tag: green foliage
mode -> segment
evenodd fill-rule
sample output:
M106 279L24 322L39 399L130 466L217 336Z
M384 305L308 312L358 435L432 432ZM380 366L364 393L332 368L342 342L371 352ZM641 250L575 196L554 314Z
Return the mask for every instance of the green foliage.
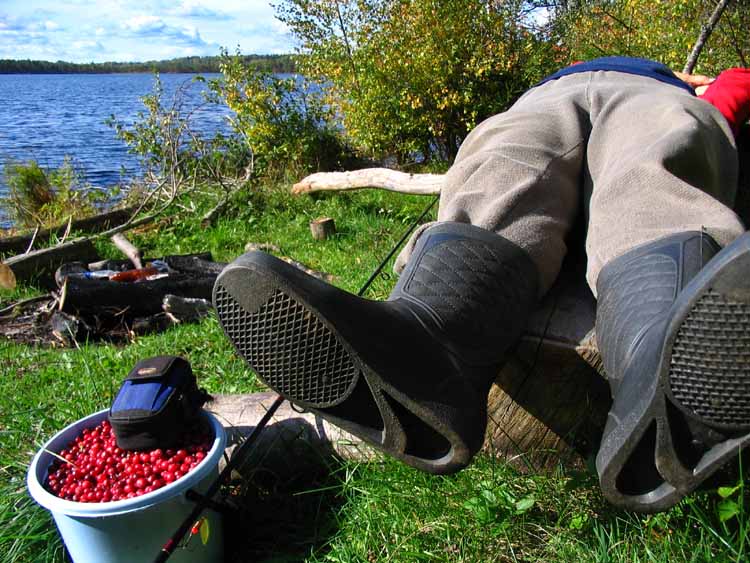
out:
M475 516L478 522L490 526L497 526L498 530L509 527L511 518L522 514L530 510L535 504L534 496L530 495L520 497L505 483L496 484L491 482L480 482L477 487L476 494L467 500L463 506Z
M288 25L301 45L300 69L306 75L317 80L343 124L343 129L361 152L378 157L394 154L403 162L416 153L453 158L461 141L477 122L508 107L516 97L554 66L553 52L534 31L526 15L524 2L478 2L471 0L454 0L447 2L436 0L285 0L277 6L277 16Z
M301 76L281 77L258 70L247 64L239 51L233 55L223 50L220 68L223 75L222 79L210 81L210 87L216 98L226 104L234 113L232 124L236 132L252 150L256 172L260 174L283 168L298 176L310 171L335 169L341 166L342 160L348 158L347 150L341 143L341 138L332 127L333 117L331 110L325 106L318 92Z
M81 172L77 170L71 158L67 157L59 168L45 168L33 160L22 162L10 160L5 163L4 168L5 181L8 187L8 195L0 200L0 204L5 208L17 225L26 227L49 226L60 223L72 216L79 217L94 213L94 203L101 199L102 194L92 191L83 181Z
M195 175L200 176L206 173L204 165L215 161L223 152L228 152L238 169L247 163L250 155L231 140L219 135L211 140L205 139L195 131L192 121L194 114L200 108L186 106L189 91L205 81L201 76L181 83L171 97L166 97L160 77L156 73L152 92L140 98L146 110L139 111L136 118L131 124L117 119L113 114L105 122L115 130L116 136L127 144L130 152L139 157L145 169L147 175L157 178L174 177L183 178Z
M571 60L579 60L608 55L624 55L639 56L660 61L676 70L682 70L701 30L701 26L706 24L716 4L715 0L599 0L580 3L579 9L567 11L557 22L560 39L569 51ZM750 5L745 2L732 2L724 13L717 27L710 37L698 62L696 72L715 74L728 67L747 66L750 55Z

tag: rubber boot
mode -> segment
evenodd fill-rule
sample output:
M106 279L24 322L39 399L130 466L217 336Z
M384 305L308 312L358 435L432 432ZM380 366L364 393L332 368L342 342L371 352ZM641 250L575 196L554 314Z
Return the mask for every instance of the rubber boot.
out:
M308 275L278 259L260 252L250 252L236 259L218 276L214 290L214 302L221 325L239 354L268 386L294 403L317 414L410 465L432 473L450 473L465 467L482 445L485 431L487 395L506 352L519 338L537 295L537 270L526 253L516 245L488 231L466 224L444 222L428 228L420 237L411 258L388 300L379 302L357 297Z
M630 251L607 264L597 279L598 306L596 324L598 343L614 397L596 463L603 494L613 503L635 511L656 512L670 508L727 462L735 459L750 439L750 235L745 234L722 250L706 233L690 232L664 238Z

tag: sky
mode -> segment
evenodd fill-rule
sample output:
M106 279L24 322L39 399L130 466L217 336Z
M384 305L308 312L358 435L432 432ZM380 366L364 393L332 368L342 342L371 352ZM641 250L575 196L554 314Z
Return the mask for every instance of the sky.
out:
M186 56L203 56L218 55L221 46L232 51L239 46L243 54L291 53L294 49L293 41L285 26L274 17L274 10L268 1L259 0L0 0L0 59L24 59L77 62L136 61L160 60Z

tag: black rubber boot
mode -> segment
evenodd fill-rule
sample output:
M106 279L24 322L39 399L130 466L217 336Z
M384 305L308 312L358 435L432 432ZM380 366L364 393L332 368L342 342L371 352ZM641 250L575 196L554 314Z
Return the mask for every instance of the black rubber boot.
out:
M487 394L507 349L515 343L522 331L537 294L536 268L524 250L489 231L461 223L440 223L423 232L408 264L387 302L365 300L333 287L267 254L251 251L232 262L217 279L213 299L222 326L238 352L265 383L291 401L314 412L412 466L434 473L449 473L465 467L484 442Z
M706 233L692 232L667 237L632 250L606 265L597 279L598 306L596 325L598 343L612 390L613 402L596 462L602 490L609 501L626 508L646 512L657 512L673 506L727 462L733 460L750 439L750 234L743 235L722 250Z

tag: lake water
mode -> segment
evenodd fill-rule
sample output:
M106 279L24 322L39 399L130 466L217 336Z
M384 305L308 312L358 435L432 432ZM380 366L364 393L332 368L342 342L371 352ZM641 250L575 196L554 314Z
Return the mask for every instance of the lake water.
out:
M7 192L1 167L8 159L21 160L34 159L44 166L58 167L66 156L71 156L84 172L86 181L97 186L105 187L117 184L121 180L123 171L127 175L137 175L139 171L137 158L127 152L127 147L104 122L112 113L121 121L132 123L139 112L145 109L139 98L153 92L154 78L153 74L102 74L76 75L0 75L0 198ZM219 130L228 131L226 117L228 110L210 104L196 110L194 128L201 133L210 134ZM164 101L171 102L174 91L195 75L189 74L162 74L161 78L164 89ZM201 105L205 84L195 83L188 91L185 104L194 107ZM0 216L0 225L7 226L7 218ZM203 75L210 79L220 75Z

